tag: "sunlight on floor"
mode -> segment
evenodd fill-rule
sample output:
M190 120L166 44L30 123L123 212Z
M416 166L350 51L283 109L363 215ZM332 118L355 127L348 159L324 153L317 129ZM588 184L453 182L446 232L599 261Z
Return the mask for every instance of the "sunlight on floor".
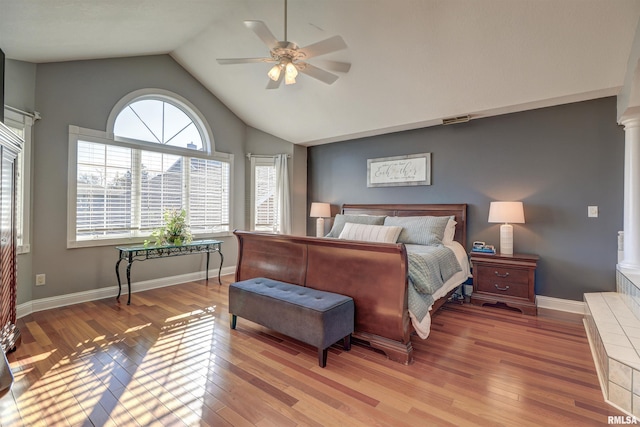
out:
M215 306L166 318L166 324L158 330L150 322L124 328L122 334L107 336L88 330L86 339L78 338L75 348L53 345L50 351L26 357L13 364L15 381L13 392L22 411L19 415L25 425L39 425L44 416L48 420L56 420L63 424L81 424L90 419L93 423L109 422L120 426L134 419L137 424L170 423L177 419L188 425L198 424L202 416L208 378L215 370ZM21 384L28 376L33 384L27 391L20 390ZM34 381L33 375L41 377Z

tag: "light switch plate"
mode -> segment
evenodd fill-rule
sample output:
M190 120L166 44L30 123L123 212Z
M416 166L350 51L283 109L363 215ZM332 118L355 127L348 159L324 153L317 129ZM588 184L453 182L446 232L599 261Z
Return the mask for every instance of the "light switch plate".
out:
M599 217L598 216L598 206L588 206L588 217L593 218Z

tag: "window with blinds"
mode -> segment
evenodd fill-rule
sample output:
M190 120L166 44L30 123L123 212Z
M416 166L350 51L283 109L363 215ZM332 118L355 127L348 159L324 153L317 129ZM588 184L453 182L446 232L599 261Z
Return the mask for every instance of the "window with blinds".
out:
M9 109L5 109L5 124L17 135L24 141L23 148L16 160L16 223L17 253L20 254L30 252L30 238L29 234L30 214L30 208L29 204L30 196L30 164L31 142L31 128L34 122L33 117Z
M257 231L278 232L278 216L276 196L276 170L273 158L258 158L253 160L253 229Z
M91 131L81 132L69 139L75 146L76 185L75 190L75 236L69 236L70 244L91 241L118 241L124 239L148 237L154 229L163 225L165 210L182 209L186 211L192 234L197 237L229 231L231 161L207 154L204 140L188 113L165 100L146 99L128 104L116 119L114 128L115 140L94 136ZM138 143L133 137L143 138Z

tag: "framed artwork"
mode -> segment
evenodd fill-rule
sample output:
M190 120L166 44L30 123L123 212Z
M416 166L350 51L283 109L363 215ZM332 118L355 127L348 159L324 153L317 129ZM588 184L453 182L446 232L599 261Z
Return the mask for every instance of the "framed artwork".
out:
M431 153L421 153L417 154L371 159L367 159L367 187L411 186L426 185L431 185Z

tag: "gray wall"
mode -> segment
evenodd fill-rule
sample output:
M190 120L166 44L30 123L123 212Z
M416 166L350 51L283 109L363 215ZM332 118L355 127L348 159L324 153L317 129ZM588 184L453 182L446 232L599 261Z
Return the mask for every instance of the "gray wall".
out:
M35 109L35 90L36 64L26 62L7 59L5 73L5 104L18 109L28 112L33 112Z
M291 183L290 187L291 193L292 227L291 234L298 235L305 235L306 231L306 166L307 162L306 151L306 147L298 146L290 143L272 135L261 131L252 127L247 127L247 132L245 148L247 153L251 153L257 155L268 155L287 154L290 156L288 160L288 170ZM246 215L247 227L249 226L251 205L250 201L251 189L251 174L250 167L247 167L245 177L247 185L246 192ZM249 166L249 160L245 157L245 164Z
M43 117L33 128L31 253L18 256L18 303L116 285L114 267L118 252L111 246L73 249L66 249L68 142L68 125L104 131L110 110L124 95L141 88L157 88L171 91L189 100L205 117L213 132L216 151L234 154L234 182L232 228L245 229L245 173L247 152L266 154L285 152L293 154L292 182L306 182L306 148L296 146L273 136L248 127L225 106L168 55L144 57L38 64L7 60L6 104L27 111L39 111ZM203 257L192 256L137 263L133 268L133 282L190 273L204 269ZM223 238L224 267L235 266L237 255L236 239L231 236ZM306 184L302 193L294 195L298 208L293 212L303 234L306 214ZM40 273L47 274L47 285L35 288L34 275ZM219 258L213 256L211 268L215 268Z
M18 256L18 303L77 292L87 291L117 284L113 269L118 254L113 247L66 249L68 143L68 125L105 131L108 116L115 103L128 93L143 88L157 88L171 91L189 100L204 115L212 129L216 151L234 154L234 182L232 228L245 229L245 184L246 152L269 153L275 151L292 153L296 162L292 167L292 181L306 181L306 149L299 150L290 143L248 127L168 55L143 57L42 64L37 65L18 61L7 60L7 104L27 111L39 111L43 117L34 127L32 158L32 194L31 253ZM133 268L133 282L190 273L204 269L202 257L195 256L168 259L136 264ZM235 237L222 237L226 268L234 266L237 258L237 247ZM42 287L34 287L34 275L40 273L47 274L47 284ZM297 214L302 218L306 215L306 186L302 212ZM218 260L214 255L211 268L215 268Z
M622 230L623 197L624 130L616 124L616 98L596 100L475 120L462 124L427 128L313 147L308 149L308 200L330 202L335 214L342 203L468 203L468 243L478 239L499 246L499 224L487 223L489 204L491 200L520 200L524 202L526 224L514 224L514 247L516 252L538 254L540 259L536 280L536 294L564 299L581 300L584 292L615 290L615 267L617 260L617 231ZM423 152L432 152L432 185L418 187L366 188L366 163L369 158L403 155ZM588 205L599 205L599 218L587 218ZM313 235L313 224L309 223L307 232Z
M41 64L37 66L35 93L36 108L43 118L36 123L33 149L32 276L43 272L47 277L47 285L40 287L32 287L32 298L37 299L116 285L114 267L118 252L112 247L66 249L68 144L68 126L72 125L104 131L109 114L114 105L126 94L142 88L156 88L168 90L181 95L195 105L206 118L213 132L216 151L235 154L233 185L242 194L233 198L233 225L242 227L244 219L244 144L246 125L171 58L165 55L145 57ZM133 281L141 281L189 273L204 269L202 257L190 256L138 263L133 268ZM225 266L234 265L237 251L235 239L230 237L224 239ZM212 259L212 269L218 261L214 255Z

